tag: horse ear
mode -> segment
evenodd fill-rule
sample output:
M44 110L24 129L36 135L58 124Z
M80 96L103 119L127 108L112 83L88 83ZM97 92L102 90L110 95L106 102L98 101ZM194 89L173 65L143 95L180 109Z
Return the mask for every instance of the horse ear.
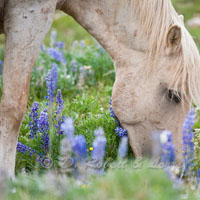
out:
M180 46L182 34L181 32L181 28L180 27L176 25L172 25L169 30L167 34L167 47L171 47L174 48Z

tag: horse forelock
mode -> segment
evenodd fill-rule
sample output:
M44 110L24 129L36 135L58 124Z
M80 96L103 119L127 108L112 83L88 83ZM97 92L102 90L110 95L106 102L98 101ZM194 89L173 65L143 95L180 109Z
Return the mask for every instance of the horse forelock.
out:
M174 75L170 79L169 87L181 93L184 99L188 100L192 99L196 105L200 106L200 56L197 48L190 34L186 29L182 20L176 12L171 3L171 0L127 0L131 7L133 12L138 18L141 23L143 29L141 37L147 37L149 42L148 49L149 55L148 68L150 68L150 72L154 68L155 64L159 58L160 54L163 50L163 47L166 43L167 34L171 25L175 24L178 25L182 31L181 46L179 54L177 54L176 62L174 66Z

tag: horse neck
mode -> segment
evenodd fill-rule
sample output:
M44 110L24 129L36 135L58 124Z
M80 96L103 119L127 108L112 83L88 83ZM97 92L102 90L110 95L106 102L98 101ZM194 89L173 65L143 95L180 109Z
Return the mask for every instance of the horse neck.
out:
M73 17L77 22L81 25L98 41L99 41L102 45L108 52L114 60L114 61L118 61L120 57L120 63L122 58L126 59L129 57L135 55L132 53L139 54L143 53L147 50L148 40L142 39L140 38L141 32L140 22L137 20L137 16L133 14L134 12L128 3L123 3L127 1L118 0L117 4L115 0L84 0L80 1L76 0L67 0L65 4L63 5L62 10Z

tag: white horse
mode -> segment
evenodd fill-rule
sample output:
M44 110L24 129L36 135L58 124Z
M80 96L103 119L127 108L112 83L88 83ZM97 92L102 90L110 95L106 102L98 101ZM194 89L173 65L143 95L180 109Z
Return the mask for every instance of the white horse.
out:
M184 26L183 17L178 16L171 4L170 0L5 0L3 10L4 16L0 21L4 22L0 27L0 31L5 34L6 38L5 56L3 74L3 94L0 106L0 168L6 170L10 177L14 175L16 147L19 129L26 111L30 77L33 66L38 54L43 40L50 28L53 20L55 10L59 9L70 15L101 43L111 56L115 64L116 76L112 97L114 110L124 128L128 130L129 141L136 157L147 156L151 154L152 150L152 140L149 134L155 130L160 131L166 129L173 131L175 145L178 156L177 160L181 159L181 127L186 114L190 108L192 100L200 106L200 60L198 51L192 38Z

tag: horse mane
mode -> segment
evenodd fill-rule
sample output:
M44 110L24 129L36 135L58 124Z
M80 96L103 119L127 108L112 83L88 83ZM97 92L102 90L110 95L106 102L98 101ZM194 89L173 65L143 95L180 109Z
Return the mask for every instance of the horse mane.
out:
M182 20L178 15L172 5L171 0L127 0L134 13L138 18L143 28L142 32L143 36L147 37L149 42L149 61L148 65L151 71L153 70L156 62L158 59L166 43L167 34L170 27L174 24L178 25L182 31L181 46L179 54L176 57L176 66L174 66L174 74L170 81L169 88L180 92L183 97L191 102L191 98L196 105L200 106L200 58L198 50L190 34L186 29Z

